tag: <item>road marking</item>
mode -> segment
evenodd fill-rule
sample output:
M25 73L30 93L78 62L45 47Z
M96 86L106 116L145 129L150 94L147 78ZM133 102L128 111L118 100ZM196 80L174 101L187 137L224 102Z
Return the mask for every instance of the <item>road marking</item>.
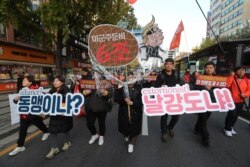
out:
M143 112L142 128L142 136L148 136L148 119L147 115Z
M13 150L17 145L18 144L14 144L1 151L0 152L0 157L1 157L6 154ZM39 130L31 134L26 137L25 142L28 142L29 141L38 135L41 134L41 131Z
M240 120L246 123L250 124L250 121L247 120L241 117L238 117Z

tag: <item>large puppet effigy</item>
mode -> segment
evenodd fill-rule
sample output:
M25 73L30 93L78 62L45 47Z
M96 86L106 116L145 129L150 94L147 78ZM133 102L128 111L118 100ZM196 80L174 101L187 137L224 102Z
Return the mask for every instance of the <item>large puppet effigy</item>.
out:
M96 26L90 32L88 41L89 45L89 54L91 62L96 73L95 76L96 84L101 83L98 78L101 76L105 76L106 79L114 81L118 84L125 85L138 81L142 79L155 69L155 68L161 64L162 60L159 54L160 46L162 43L164 38L162 32L155 23L154 16L152 21L146 25L142 32L143 43L139 45L137 40L133 34L129 31L121 28L114 25L110 25L106 24Z
M163 34L162 30L159 28L157 24L155 24L155 20L154 16L152 16L152 20L144 27L142 34L143 42L141 47L140 45L140 55L142 59L147 61L149 58L150 57L160 58L162 61L162 57L159 54L159 52L164 52L164 51L160 46L163 42L164 37Z

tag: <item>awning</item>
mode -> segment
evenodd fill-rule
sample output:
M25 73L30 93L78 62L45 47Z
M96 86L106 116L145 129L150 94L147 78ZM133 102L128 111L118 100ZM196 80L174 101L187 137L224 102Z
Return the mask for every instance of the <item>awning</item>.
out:
M56 65L48 64L33 63L25 62L15 61L1 60L0 59L0 64L13 65L26 65L31 66L46 67L56 67Z

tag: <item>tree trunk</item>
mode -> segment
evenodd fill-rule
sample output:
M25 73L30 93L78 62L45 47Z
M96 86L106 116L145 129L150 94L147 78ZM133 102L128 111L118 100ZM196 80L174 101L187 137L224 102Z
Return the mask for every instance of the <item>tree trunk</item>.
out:
M62 76L63 72L62 74L63 70L62 72L62 54L63 44L63 40L62 33L59 32L61 31L59 31L56 38L57 38L56 43L56 49L55 53L56 59L55 58L56 66L56 75Z

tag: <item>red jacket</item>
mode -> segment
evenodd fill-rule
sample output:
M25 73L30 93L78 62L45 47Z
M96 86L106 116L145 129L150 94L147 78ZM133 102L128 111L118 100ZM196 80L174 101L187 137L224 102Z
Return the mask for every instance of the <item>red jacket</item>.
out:
M20 119L28 119L29 115L25 114L20 114ZM40 87L37 85L31 85L29 88L29 89L34 90L34 89L38 89Z
M185 73L183 76L183 80L185 83L189 83L191 80L191 75L189 73Z
M242 94L248 96L249 98L250 94L250 80L246 77L245 76L240 80L235 78L237 77L235 76L229 76L227 80L227 82L226 87L229 88L230 91L232 95L232 97L235 103L242 103L243 101L242 97L240 96L240 92L238 87L236 83L236 80L237 80L239 86Z

